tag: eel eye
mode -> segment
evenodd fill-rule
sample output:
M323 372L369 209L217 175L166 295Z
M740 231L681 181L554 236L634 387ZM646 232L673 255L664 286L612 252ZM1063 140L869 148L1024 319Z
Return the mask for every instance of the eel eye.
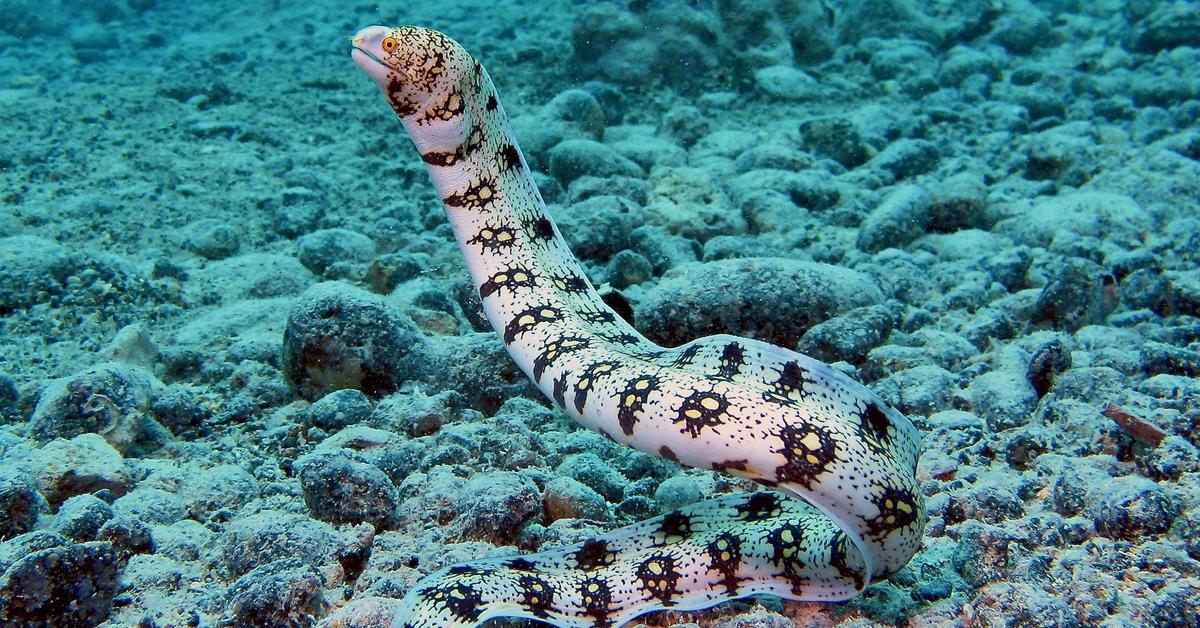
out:
M394 52L398 48L398 43L396 39L391 37L387 37L382 40L381 45L382 48L385 52L390 53Z

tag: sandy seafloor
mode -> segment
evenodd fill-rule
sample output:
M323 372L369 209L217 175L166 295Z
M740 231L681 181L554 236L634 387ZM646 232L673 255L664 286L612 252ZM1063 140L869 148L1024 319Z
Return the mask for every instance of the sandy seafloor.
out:
M417 577L459 560L563 544L748 484L637 454L575 427L523 380L485 326L425 170L374 87L350 61L346 36L368 23L412 23L446 30L489 67L554 216L597 285L608 283L630 302L638 329L666 345L717 332L760 337L835 362L910 416L926 438L918 474L931 512L923 550L899 575L838 606L748 599L701 612L643 616L645 625L1196 626L1200 621L1200 10L1196 2L1078 1L861 2L752 1L288 3L0 0L0 625L143 625L380 626Z

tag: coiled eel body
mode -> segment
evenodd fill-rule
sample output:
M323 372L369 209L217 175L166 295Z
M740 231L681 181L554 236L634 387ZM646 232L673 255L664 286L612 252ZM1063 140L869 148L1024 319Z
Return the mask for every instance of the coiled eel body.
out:
M443 33L421 28L371 26L353 36L353 59L379 86L417 148L440 195L487 317L517 364L557 406L581 424L642 452L755 480L773 491L721 496L569 547L516 557L480 560L440 570L417 583L398 606L394 628L473 626L495 616L531 617L562 627L617 626L651 610L699 610L733 598L763 593L796 600L844 600L902 567L919 548L925 520L924 501L914 478L920 436L910 421L863 386L817 360L755 340L722 335L702 338L676 348L663 348L646 339L602 302L548 215L486 70L458 44Z

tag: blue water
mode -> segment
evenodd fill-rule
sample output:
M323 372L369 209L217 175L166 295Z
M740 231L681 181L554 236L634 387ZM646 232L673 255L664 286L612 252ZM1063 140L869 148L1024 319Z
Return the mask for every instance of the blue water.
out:
M925 438L916 474L930 511L922 549L906 568L846 604L791 603L764 596L694 613L646 615L646 625L826 625L867 620L885 625L1200 626L1200 26L1197 2L624 1L342 3L0 0L0 624L18 626L387 625L397 602L421 576L461 560L558 546L752 484L635 452L574 425L524 378L489 327L423 163L371 81L351 61L349 35L369 24L417 24L449 33L487 67L549 211L594 285L649 338L671 347L714 332L754 337L809 354L862 381L913 421Z

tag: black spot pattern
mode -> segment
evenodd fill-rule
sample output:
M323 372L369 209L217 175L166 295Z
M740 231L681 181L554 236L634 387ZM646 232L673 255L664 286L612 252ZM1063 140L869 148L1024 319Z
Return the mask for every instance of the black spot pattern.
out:
M505 344L510 344L519 336L532 330L541 324L554 322L560 319L562 311L555 307L546 305L531 307L519 313L510 320L505 326L503 338Z
M589 346L591 340L580 336L567 336L560 339L552 339L547 342L533 363L533 373L535 380L539 381L547 368L556 360L565 354L573 353Z
M533 242L546 246L553 242L555 238L555 233L552 223L545 216L537 215L522 223L525 230L530 236Z
M518 557L507 560L503 564L503 566L514 571L523 572L532 572L537 568L536 564L525 558Z
M688 538L692 535L692 522L690 516L678 511L674 511L663 516L659 529L655 532L654 545L661 545L672 544Z
M519 151L513 144L507 144L497 152L501 169L506 170L517 170L521 168L522 164L521 156Z
M714 427L722 424L724 415L729 406L729 402L719 393L708 391L695 391L683 400L678 410L677 416L672 419L675 424L684 423L683 431L687 433L693 438L699 437L701 431L707 427Z
M677 368L681 368L692 364L700 350L700 345L691 345L678 352L671 364L671 366Z
M586 310L577 312L578 317L585 322L597 325L612 324L615 320L615 316L612 312L605 310Z
M433 166L446 167L455 165L461 158L461 154L457 151L451 152L432 152L421 154L422 159L425 163Z
M670 460L677 463L680 461L677 455L667 446L664 445L659 448L659 456L667 460Z
M868 402L866 406L858 415L859 420L857 428L857 432L861 440L876 454L883 454L889 450L890 440L889 434L890 420L880 407L874 402Z
M451 90L441 102L427 109L419 121L418 124L433 120L448 121L462 114L465 108L465 103L462 93L457 90Z
M847 561L852 544L848 536L840 530L830 538L829 547L830 564L835 568L842 577L849 579L855 584L856 588L863 588L863 575L857 570L850 567Z
M520 594L520 604L530 611L535 617L544 618L549 616L549 612L555 610L554 601L554 589L549 583L542 579L532 575L522 574L518 579L518 590Z
M565 396L567 385L566 376L555 378L553 385L553 400L559 407L565 410Z
M872 495L872 501L879 510L879 514L867 521L869 533L878 538L882 538L894 531L905 528L917 521L919 511L913 494L906 490L886 485L882 490Z
M788 523L776 527L767 534L766 540L772 549L771 561L781 569L783 575L791 584L793 593L798 594L802 592L807 580L802 575L807 565L803 560L804 546L804 529L800 526Z
M741 345L735 342L732 342L725 345L719 359L717 371L714 376L719 379L726 380L730 380L738 373L745 361L745 355Z
M675 567L675 558L664 554L656 554L643 561L638 567L635 573L645 590L660 601L664 607L674 606L673 598L682 592L676 587L681 576Z
M491 209L494 205L497 195L496 184L493 179L485 177L468 186L466 190L449 195L443 199L444 204L449 207L465 209Z
M621 365L617 360L603 360L586 365L574 387L574 405L577 411L582 413L587 400L588 394L598 379L610 374Z
M616 555L608 547L607 541L597 539L591 539L583 543L574 555L575 562L580 570L590 571L610 566L616 559Z
M804 371L797 362L787 362L783 366L776 381L772 383L772 389L763 394L764 399L778 403L793 404L802 400L807 394L804 388L805 384Z
M550 275L548 278L560 291L571 294L591 294L591 289L590 284L583 277L573 274L559 274L555 275Z
M782 428L778 436L782 444L780 448L774 451L785 457L786 463L776 468L776 479L785 482L794 482L811 489L818 476L828 470L828 465L836 459L836 442L825 428L815 424L787 425Z
M627 332L619 332L599 331L594 334L603 341L618 345L637 345L641 340L636 336Z
M611 611L611 591L604 579L597 577L585 579L579 583L578 593L585 611L593 619L595 628L606 628L613 624L609 619Z
M742 560L741 549L741 540L736 536L728 532L724 532L707 544L706 549L710 562L710 569L721 575L720 583L726 588L727 596L735 596L741 580L736 574Z
M486 110L490 111L494 111L498 106L498 101L494 93L489 95L486 104Z
M489 297L502 289L511 289L534 286L536 282L536 276L525 267L515 266L507 270L496 273L479 285L480 299Z
M652 375L647 375L629 380L619 397L618 422L624 434L628 436L633 434L634 426L638 420L637 414L643 407L652 392L656 391L660 383L659 377Z
M481 245L481 252L488 251L494 252L510 248L513 246L516 236L515 230L511 227L486 225L479 230L474 237L467 240L467 244Z
M715 471L719 472L728 473L731 469L734 470L744 471L746 469L748 462L746 459L738 459L732 460L714 461L710 463L710 468Z
M782 513L778 496L770 493L759 492L749 496L745 503L736 507L739 519L749 522L765 520L779 516Z
M444 585L431 589L424 590L425 597L434 605L447 611L460 621L465 623L476 622L481 612L482 596L473 586L459 582L453 582L452 584Z

